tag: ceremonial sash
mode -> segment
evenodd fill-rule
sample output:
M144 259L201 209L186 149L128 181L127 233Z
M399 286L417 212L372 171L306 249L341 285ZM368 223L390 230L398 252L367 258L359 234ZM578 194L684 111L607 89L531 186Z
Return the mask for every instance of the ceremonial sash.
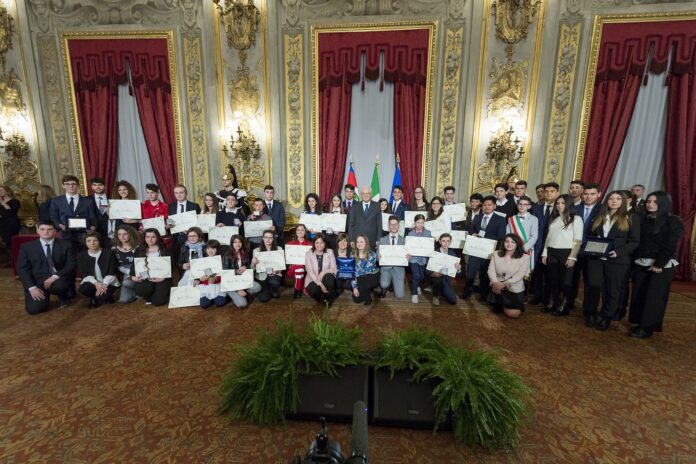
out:
M514 234L518 236L522 239L524 244L528 243L528 238L526 232L524 228L521 220L519 216L515 215L508 219L511 229ZM530 276L534 268L534 264L535 258L533 246L526 254L530 257L529 264L529 270L527 276Z

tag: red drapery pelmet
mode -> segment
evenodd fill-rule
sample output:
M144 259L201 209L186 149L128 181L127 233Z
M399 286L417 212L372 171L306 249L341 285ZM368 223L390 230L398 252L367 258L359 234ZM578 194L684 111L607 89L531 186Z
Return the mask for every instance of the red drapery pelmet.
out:
M406 191L420 184L422 159L425 99L428 61L429 29L365 32L323 33L319 35L318 65L319 69L319 158L320 196L324 200L341 191L347 154L352 85L361 80L361 56L365 56L364 79L375 80L380 77L380 56L383 56L383 79L395 84L394 100L395 122L395 148L400 157L403 185Z
M173 189L177 182L176 143L170 81L167 39L71 39L68 43L77 106L85 172L88 179L92 177L103 177L109 190L115 182L118 144L118 100L117 86L128 83L128 69L131 74L132 89L135 95L148 152L155 176L165 200L171 199Z

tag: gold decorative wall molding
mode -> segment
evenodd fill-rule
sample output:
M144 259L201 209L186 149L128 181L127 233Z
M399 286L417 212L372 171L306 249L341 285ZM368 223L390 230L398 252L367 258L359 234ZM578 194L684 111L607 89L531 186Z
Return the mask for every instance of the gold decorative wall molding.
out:
M457 122L461 68L462 64L462 52L464 40L464 29L463 25L449 24L445 33L445 60L441 94L440 113L440 129L438 151L436 191L441 192L447 186L453 184L457 128Z
M12 47L12 37L14 33L13 19L8 10L2 5L0 5L0 69L5 70L6 60L6 54Z
M572 103L574 94L574 85L579 56L583 23L581 19L573 22L562 22L559 26L559 41L556 61L555 78L553 86L552 102L549 117L546 156L543 181L548 182L552 181L560 182L563 170L570 125Z
M496 34L497 39L507 44L515 44L523 40L527 37L530 26L542 0L495 0L492 5L492 11L495 18Z
M511 54L506 62L500 61L495 57L492 59L491 70L489 76L491 80L490 91L490 98L488 104L488 112L489 116L497 116L508 110L514 109L521 114L524 108L528 69L528 61L525 59L517 61L513 60Z
M185 78L188 103L189 131L194 179L194 189L197 202L201 202L209 189L209 170L206 131L206 123L205 102L201 50L201 38L200 33L183 33L182 37L186 67Z
M301 32L291 33L285 32L284 37L284 68L285 90L285 127L287 151L287 170L286 174L288 195L287 196L289 205L297 208L302 207L305 187L304 155L305 151L304 138L305 140L304 125L303 62L303 37Z

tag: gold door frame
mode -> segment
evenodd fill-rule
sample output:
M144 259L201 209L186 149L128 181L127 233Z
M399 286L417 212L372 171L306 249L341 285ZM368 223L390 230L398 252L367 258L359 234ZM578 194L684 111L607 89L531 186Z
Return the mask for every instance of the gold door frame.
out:
M422 185L428 192L431 160L431 134L432 130L434 87L435 82L434 75L436 55L436 46L438 21L427 21L392 22L375 24L319 25L313 25L311 29L312 37L311 111L312 149L312 183L315 193L319 191L319 138L318 127L319 109L318 92L319 88L318 75L318 49L319 35L323 33L335 33L377 31L410 30L417 29L428 29L429 33L428 56L426 86L426 101L424 119L423 156L421 170Z
M82 182L82 190L86 193L87 185L86 174L83 161L83 151L81 143L80 129L78 121L76 101L68 43L71 39L90 40L121 39L166 39L167 43L174 123L176 150L177 173L179 181L185 184L182 134L181 133L181 115L179 109L178 78L175 54L173 30L159 30L157 31L87 32L61 32L61 48L66 80L69 88L71 104L70 109L70 118L74 144L77 149L76 162Z

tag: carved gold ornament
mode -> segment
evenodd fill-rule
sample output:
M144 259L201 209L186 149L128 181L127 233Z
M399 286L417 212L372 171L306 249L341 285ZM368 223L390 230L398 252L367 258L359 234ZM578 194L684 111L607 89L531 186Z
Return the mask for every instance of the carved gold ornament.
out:
M523 40L527 37L529 31L529 27L540 4L540 0L496 0L492 5L492 13L495 18L496 34L497 39L508 44L515 44Z
M302 206L304 194L304 181L305 177L304 164L304 124L303 69L302 51L303 47L303 35L299 33L295 35L284 34L284 50L285 64L284 68L286 125L285 129L287 152L286 157L287 161L288 197L288 202L290 206L298 208Z
M249 117L254 117L259 110L260 100L260 94L256 75L252 75L249 68L246 64L246 52L240 50L240 66L236 69L232 78L228 81L228 85L230 93L230 106L233 114L241 113Z
M227 37L228 45L238 50L245 50L256 44L256 34L260 20L260 13L257 7L254 5L252 0L247 0L245 4L242 0L224 0L224 5L221 5L221 0L213 0L222 18Z
M485 161L478 169L477 173L478 183L477 192L493 190L493 187L498 183L503 182L507 182L509 178L517 173L517 166L519 161L524 155L522 140L515 136L514 130L511 128L501 128L490 141L485 153Z
M528 64L528 60L514 61L508 57L507 63L500 62L495 58L493 58L490 76L491 82L488 110L489 114L497 115L512 109L516 110L521 113L524 105L527 72Z
M23 101L21 90L20 81L14 69L12 69L8 72L0 76L0 105L2 115L6 117L12 117L15 113L24 111L26 107Z
M27 188L28 184L38 184L39 182L37 163L30 159L30 148L24 137L16 133L9 137L5 137L0 129L0 141L4 142L2 148L7 156L6 158L2 159L2 169L6 180L15 187L15 196L20 202L20 208L18 215L22 225L30 228L34 226L37 212L36 205L36 194Z
M14 30L13 21L12 17L4 6L0 6L0 65L3 70L5 69L6 59L6 54L12 47L12 38Z

